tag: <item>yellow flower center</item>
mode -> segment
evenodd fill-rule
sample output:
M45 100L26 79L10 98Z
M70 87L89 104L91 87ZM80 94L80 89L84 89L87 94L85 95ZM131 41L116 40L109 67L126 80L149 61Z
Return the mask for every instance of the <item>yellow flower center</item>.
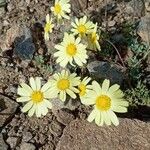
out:
M85 26L86 25L79 25L77 29L78 31L81 35L85 34L87 30Z
M100 95L102 96L97 97L96 101L96 105L97 109L99 109L101 111L106 111L110 109L111 105L111 100L108 96L104 95Z
M46 23L44 30L46 33L50 32L50 31L52 28L51 23Z
M80 91L79 94L80 96L84 96L86 93L86 86L85 85L81 83L78 87L79 91Z
M42 102L44 98L43 93L44 92L38 91L33 91L32 95L31 96L32 101L35 103L37 103Z
M60 79L57 84L58 89L63 90L65 90L69 88L70 84L69 80L67 79Z
M56 4L55 5L54 10L56 14L60 14L62 9L59 3L58 3Z
M68 44L68 45L66 49L67 54L71 56L74 56L76 54L77 50L76 45L72 43Z

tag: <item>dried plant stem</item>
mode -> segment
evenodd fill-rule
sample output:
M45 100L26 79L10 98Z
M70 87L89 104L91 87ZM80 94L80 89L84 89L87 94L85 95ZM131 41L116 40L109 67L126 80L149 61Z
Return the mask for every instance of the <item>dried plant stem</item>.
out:
M126 68L125 64L124 63L118 50L116 47L111 41L107 40L106 41L110 44L111 44L116 51L121 62L124 68Z

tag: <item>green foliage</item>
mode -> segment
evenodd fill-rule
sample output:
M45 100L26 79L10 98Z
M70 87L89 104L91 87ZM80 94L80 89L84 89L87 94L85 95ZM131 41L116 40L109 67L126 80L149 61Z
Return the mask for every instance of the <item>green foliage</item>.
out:
M149 48L148 45L147 45L144 43L139 42L137 39L133 39L133 37L130 42L128 44L129 49L133 52L133 56L132 57L128 59L129 75L132 79L134 81L136 81L140 79L142 75L142 62L146 59L146 55L147 56L149 52Z
M40 70L41 68L42 73L44 71L45 72L52 73L53 71L53 69L51 65L47 64L45 64L45 61L44 56L40 55L34 57L35 61L35 63L39 68Z
M150 92L149 90L143 82L142 78L145 76L143 71L144 65L144 61L145 63L150 50L149 51L149 46L145 43L144 43L139 40L138 40L135 28L136 28L136 24L131 24L127 23L123 25L122 30L123 33L126 39L128 50L130 50L132 53L131 57L129 57L127 61L129 73L129 76L131 80L131 82L134 88L126 90L125 93L126 98L129 102L131 106L139 106L143 105L150 106Z
M125 90L127 91L125 92L126 98L129 102L131 106L140 106L138 105L142 106L140 105L148 106L149 108L150 104L150 92L148 88L147 88L145 84L140 81L139 81L136 88L132 89Z

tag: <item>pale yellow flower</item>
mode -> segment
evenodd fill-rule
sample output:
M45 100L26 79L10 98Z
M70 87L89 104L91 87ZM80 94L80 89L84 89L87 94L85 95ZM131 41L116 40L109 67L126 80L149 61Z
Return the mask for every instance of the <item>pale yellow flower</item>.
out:
M49 80L49 83L53 86L50 89L51 91L57 95L60 99L60 100L65 101L66 99L66 94L68 94L71 98L75 99L76 98L76 94L74 94L79 92L79 90L75 87L78 86L80 83L80 77L76 77L76 73L74 73L70 74L68 71L64 70L62 70L61 73L56 73L51 77L53 78Z
M49 33L51 33L54 26L54 24L52 24L52 18L51 20L49 14L47 14L46 17L46 23L44 29L44 37L47 42L49 39Z
M73 62L74 62L79 66L83 66L83 64L86 64L88 56L87 53L86 49L86 45L83 45L81 42L81 40L79 36L76 40L75 37L71 34L65 33L64 35L63 42L57 45L55 45L55 47L58 51L54 53L54 57L58 57L56 61L56 62L60 64L60 66L65 67L69 63L73 66L74 66Z
M105 123L107 125L111 125L111 121L116 127L119 123L119 121L117 117L114 112L124 113L127 112L128 102L123 99L124 94L123 93L119 88L120 88L120 86L116 84L109 87L110 85L110 81L105 79L103 83L102 82L102 87L95 81L93 81L91 87L94 90L89 91L87 95L81 102L86 105L94 105L94 108L88 117L88 121L91 122L94 120L97 125L101 126Z
M57 18L58 20L63 18L70 19L70 17L66 14L68 13L72 12L71 11L70 7L71 9L71 5L69 4L70 0L55 0L55 2L54 7L51 7L51 10Z
M80 91L79 94L81 100L82 102L82 98L86 97L86 96L88 92L91 88L90 89L91 86L87 84L91 81L91 78L89 77L85 77L80 83L78 87L79 91Z
M87 21L87 16L83 16L85 17L78 19L79 18L75 18L75 23L73 22L70 24L74 27L70 30L72 31L74 35L78 35L82 37L91 32L93 28L93 23L91 21Z
M21 83L21 87L18 88L18 92L17 93L22 97L17 98L16 101L19 102L26 103L24 107L22 108L22 112L27 112L28 110L28 115L31 117L35 113L37 117L45 116L48 112L48 108L51 109L52 107L52 105L50 101L48 101L52 98L55 98L54 92L53 94L49 89L51 86L49 82L47 83L42 87L41 86L41 79L40 77L36 77L35 80L32 76L29 81L30 81L30 86L25 83Z
M94 28L91 33L88 34L87 38L88 44L88 48L92 50L101 50L101 49L99 42L99 35L97 33L97 22L94 26Z

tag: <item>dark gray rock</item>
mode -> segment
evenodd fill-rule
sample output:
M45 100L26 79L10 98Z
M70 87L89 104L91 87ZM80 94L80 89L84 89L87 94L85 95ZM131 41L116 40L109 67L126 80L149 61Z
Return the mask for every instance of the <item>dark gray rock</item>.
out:
M22 27L22 29L19 37L16 38L14 42L14 54L18 56L19 58L24 59L32 59L33 55L35 51L35 46L33 42L32 35L30 29L26 27Z
M92 76L98 80L110 79L108 80L110 80L112 84L116 83L120 85L122 84L125 79L125 76L123 72L122 71L123 69L119 67L121 66L111 65L111 64L107 62L98 61L94 61L92 62L87 65L87 68Z
M7 150L8 149L8 145L4 142L3 137L3 136L0 132L0 150Z
M149 150L150 146L150 124L134 119L120 119L120 123L118 127L112 126L106 126L100 127L93 123L90 123L85 120L77 120L73 121L65 128L58 144L56 148L56 150Z
M10 99L4 96L0 95L0 109L1 107L0 116L0 127L1 127L8 122L10 121L8 120L11 120L16 111L17 107L18 107L18 103L17 103Z

